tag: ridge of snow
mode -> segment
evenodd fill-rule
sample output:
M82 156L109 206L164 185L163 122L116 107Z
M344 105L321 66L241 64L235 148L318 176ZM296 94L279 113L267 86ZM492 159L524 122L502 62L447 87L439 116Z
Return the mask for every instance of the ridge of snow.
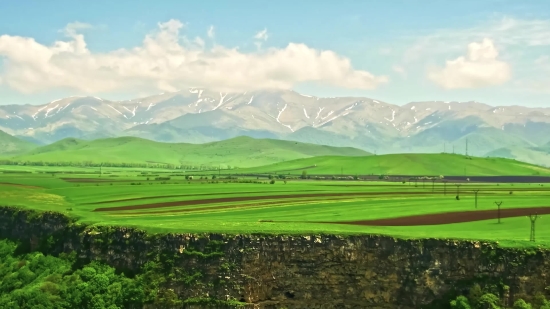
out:
M309 117L305 108L304 106L303 110L305 117L309 119L311 117Z
M251 104L252 100L253 100L254 96L252 96L247 104Z
M418 121L416 117L414 117L415 122L413 123L417 123Z
M147 111L152 107L153 107L157 104L150 103L147 109L145 110Z
M395 116L396 112L395 110L392 110L392 119L389 119L385 117L383 118L391 122L393 122L395 120Z
M327 118L328 117L333 114L334 111L332 109L326 116L321 118L321 120L323 120Z
M345 109L346 111L351 109L356 106L357 106L358 102L356 102L349 107Z
M415 106L413 106L412 105L411 110L414 110L415 108Z
M97 111L97 109L91 106L87 106L89 107L95 111Z
M227 92L224 96L220 91L220 100L217 106L213 109L211 110L216 110L218 108L223 104L224 100L228 93Z
M291 126L292 125L286 125L282 123L281 123L280 119L279 119L282 114L286 109L288 105L289 104L285 104L284 106L279 112L277 116L276 121L280 124L288 128L293 132L294 132L294 131Z
M48 108L46 111L45 117L43 118L47 118L50 111L54 110L55 109L60 105L58 103L56 106L52 108Z
M124 114L109 104L107 104L107 105L120 114L126 117Z
M310 98L313 96L302 94L299 95Z
M132 110L130 110L125 106L123 106L123 108L130 112L131 114L132 112L132 117L130 118L133 118L135 116L137 107L136 105Z
M104 100L98 97L94 97L96 96L92 97L98 100L103 101L104 101Z
M198 94L198 98L200 98L203 92L203 89L202 89L200 90L199 90Z
M48 103L49 104L55 103L56 102L61 100L63 99L58 99L54 100Z
M190 88L189 91L191 93L195 93L193 94L198 93L200 93L198 92L200 91L195 88Z
M325 107L319 107L319 110L315 119L318 119L320 114Z
M378 103L379 105L380 102L376 100L371 100L375 103Z

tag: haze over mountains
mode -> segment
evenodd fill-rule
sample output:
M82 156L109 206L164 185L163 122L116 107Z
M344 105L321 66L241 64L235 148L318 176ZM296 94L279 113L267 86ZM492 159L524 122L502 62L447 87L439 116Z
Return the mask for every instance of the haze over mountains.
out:
M413 102L400 106L374 99L353 97L321 98L305 95L292 91L261 91L238 93L222 93L192 88L172 93L165 93L144 98L124 101L111 101L95 97L72 97L56 100L44 105L10 105L0 106L0 130L35 143L47 144L69 137L84 139L123 136L134 136L165 142L180 142L199 143L222 140L242 135L260 138L274 138L329 145L355 147L378 153L419 152L452 152L465 153L466 139L468 140L468 154L476 156L493 155L507 157L543 165L550 165L548 146L550 142L550 108L531 108L520 106L507 106L495 107L477 102Z

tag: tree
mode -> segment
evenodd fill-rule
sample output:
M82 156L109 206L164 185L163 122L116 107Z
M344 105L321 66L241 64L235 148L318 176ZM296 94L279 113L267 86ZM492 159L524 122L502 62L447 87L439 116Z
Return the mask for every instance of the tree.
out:
M524 301L523 299L519 299L515 301L512 308L515 309L532 309L532 306Z
M471 309L471 307L469 303L467 298L464 296L458 296L457 299L450 302L450 305L452 309Z
M486 293L480 298L478 307L480 308L495 309L501 309L499 302L500 302L499 298L495 295L491 293Z
M307 179L307 171L305 170L303 170L301 175L301 179Z

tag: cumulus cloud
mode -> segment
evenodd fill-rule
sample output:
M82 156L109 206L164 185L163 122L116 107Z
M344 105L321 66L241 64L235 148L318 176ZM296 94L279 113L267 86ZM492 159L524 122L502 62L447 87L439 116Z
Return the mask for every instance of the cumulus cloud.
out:
M428 75L429 79L446 89L469 88L477 88L495 85L503 84L511 78L511 70L509 65L505 62L498 60L498 52L492 40L485 38L481 43L473 42L468 45L468 53L466 57L462 56L452 60L447 61L445 67L431 70Z
M256 39L266 41L268 37L267 29L264 29L264 30L257 32L255 36L253 37Z
M214 26L212 25L211 25L208 30L207 32L207 36L212 39L214 38L215 34Z
M364 89L372 89L387 81L387 77L374 75L366 71L353 69L350 60L330 51L320 51L298 43L290 43L284 48L269 48L262 52L244 53L235 48L216 46L208 50L204 48L204 39L187 40L179 34L183 25L180 21L174 19L158 25L158 29L153 33L146 35L141 45L130 49L120 49L105 53L93 53L88 49L83 35L76 31L80 27L70 26L66 28L67 40L54 42L50 47L39 43L32 38L6 35L0 36L0 56L4 56L4 69L0 76L3 83L21 92L29 93L58 88L70 88L86 93L100 93L144 89L167 91L175 91L189 86L204 87L221 91L236 91L272 88L289 89L301 82L314 81L347 88ZM208 30L208 36L214 37L214 27Z

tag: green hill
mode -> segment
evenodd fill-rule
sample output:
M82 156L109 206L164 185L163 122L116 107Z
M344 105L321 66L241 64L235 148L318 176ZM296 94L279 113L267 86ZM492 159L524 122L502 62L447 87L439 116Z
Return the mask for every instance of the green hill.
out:
M550 175L550 169L514 160L502 158L491 158L469 157L453 154L390 154L385 155L358 157L324 156L294 160L256 168L242 169L238 173L281 173L300 174L304 169L309 174L340 175L367 175L371 174L378 175L467 175L471 176L478 175Z
M14 158L21 161L68 162L81 162L90 161L98 163L104 162L115 163L163 163L179 165L190 165L197 166L201 165L212 166L222 165L222 169L228 166L247 167L259 166L279 162L322 155L355 156L361 156L370 155L367 152L353 148L342 148L280 140L268 139L255 139L248 137L238 137L227 140L202 144L172 143L164 143L133 137L121 137L117 138L107 138L90 141L68 138L49 145L32 150L25 154Z
M35 144L19 139L4 132L0 130L0 156L7 156L20 154L31 150L32 149L38 147Z

